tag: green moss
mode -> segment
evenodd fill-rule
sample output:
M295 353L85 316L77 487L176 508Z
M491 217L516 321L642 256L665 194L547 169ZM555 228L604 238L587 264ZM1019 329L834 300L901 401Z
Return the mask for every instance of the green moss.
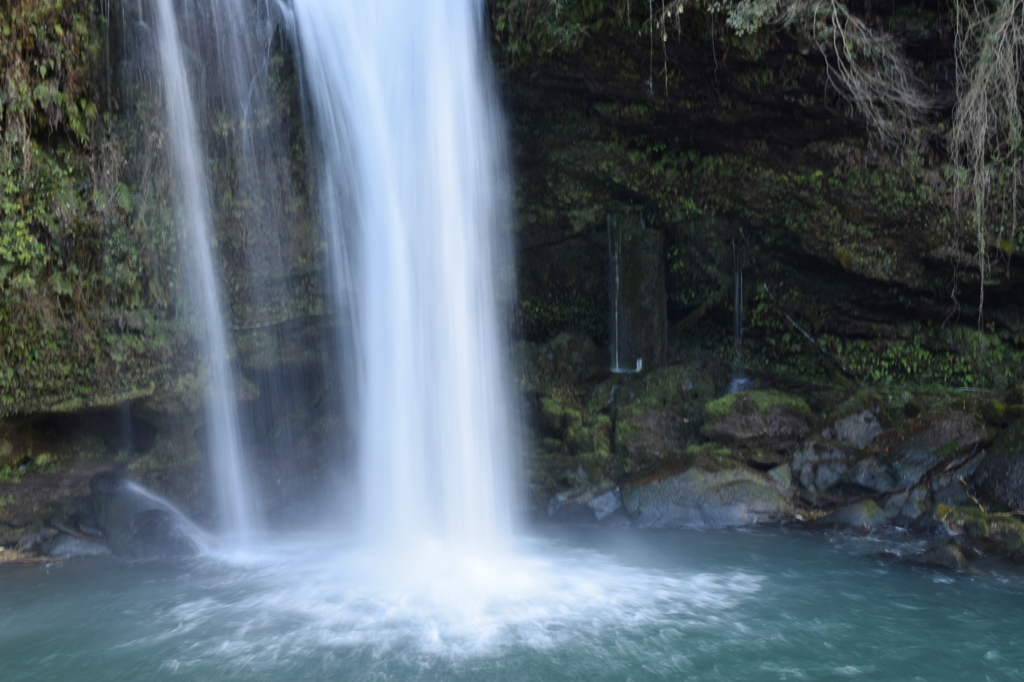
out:
M853 415L858 414L866 410L874 411L882 408L886 403L886 396L874 389L866 388L858 391L829 412L829 420L834 421Z
M799 415L810 416L812 413L806 402L801 398L777 391L764 391L756 390L727 395L708 403L705 407L705 413L708 418L721 419L740 409L746 412L755 412L759 413L777 409Z
M1014 552L1024 547L1024 523L1017 517L998 514L988 514L976 505L964 505L953 507L938 505L936 509L936 515L951 531L962 534L973 539L991 541L1000 552Z

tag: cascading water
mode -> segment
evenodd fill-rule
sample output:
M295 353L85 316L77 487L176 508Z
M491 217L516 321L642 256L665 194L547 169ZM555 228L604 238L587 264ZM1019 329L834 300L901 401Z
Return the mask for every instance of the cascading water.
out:
M512 524L511 454L515 446L502 363L496 270L511 254L498 228L505 214L501 126L481 44L483 5L476 0L296 0L294 8L308 87L322 155L321 188L324 219L330 232L338 302L351 301L361 367L359 380L360 472L364 527L375 537L402 543L410 538L437 537L451 544L486 545L507 536ZM349 231L339 198L349 195L356 230Z
M175 204L177 219L186 236L193 293L198 308L201 346L206 359L208 373L206 403L209 444L222 529L229 534L243 540L251 534L256 524L255 507L250 495L242 449L233 378L228 353L228 341L211 241L212 213L206 164L175 13L173 0L156 0L157 46L170 145L170 159L175 188Z

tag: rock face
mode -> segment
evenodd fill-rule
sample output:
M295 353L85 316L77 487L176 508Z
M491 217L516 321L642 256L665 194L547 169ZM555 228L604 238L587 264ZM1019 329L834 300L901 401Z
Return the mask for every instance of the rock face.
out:
M822 433L823 437L829 439L849 443L858 449L863 450L881 434L883 430L878 417L878 409L865 409L855 413L838 419Z
M703 431L706 436L715 440L765 446L779 446L798 441L810 433L810 409L802 399L772 391L750 391L725 396L708 404L705 411L706 422Z
M869 531L884 525L889 521L887 514L873 500L865 500L836 511L818 519L815 523L820 526L842 528L865 531Z
M986 500L1008 510L1024 510L1024 417L1013 423L995 442L991 451L980 464L974 475L975 484L978 490Z
M694 465L682 473L667 478L631 488L624 494L623 505L632 516L634 524L642 528L663 528L674 527L707 529L749 525L778 521L790 516L791 505L781 488L765 475L741 465L715 472Z
M115 472L100 472L90 480L90 489L95 505L97 522L107 539L111 549L116 556L132 560L162 558L190 557L199 554L199 543L192 525L167 503Z

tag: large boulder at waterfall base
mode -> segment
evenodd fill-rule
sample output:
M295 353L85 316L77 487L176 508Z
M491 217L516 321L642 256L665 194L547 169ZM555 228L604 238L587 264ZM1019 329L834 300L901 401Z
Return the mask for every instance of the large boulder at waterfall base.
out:
M659 480L648 481L628 488L623 495L623 507L631 514L634 524L642 528L662 528L675 527L708 529L743 526L780 521L792 515L792 508L785 489L766 475L741 464L732 464L718 467L699 462L683 471Z
M188 525L173 508L116 472L100 472L90 480L90 488L96 511L97 523L105 535L112 551L118 557L135 560L145 559L189 557L198 554L199 546L189 531Z

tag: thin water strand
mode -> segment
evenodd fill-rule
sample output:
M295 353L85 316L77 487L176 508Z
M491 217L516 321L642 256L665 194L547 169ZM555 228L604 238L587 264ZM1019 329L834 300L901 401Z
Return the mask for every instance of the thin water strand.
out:
M223 531L244 541L253 531L256 517L245 470L222 304L211 242L212 224L208 174L172 0L157 0L158 52L170 143L170 157L175 186L175 204L177 219L184 233L194 298L197 302L201 345L208 373L206 389L206 415L220 523Z

